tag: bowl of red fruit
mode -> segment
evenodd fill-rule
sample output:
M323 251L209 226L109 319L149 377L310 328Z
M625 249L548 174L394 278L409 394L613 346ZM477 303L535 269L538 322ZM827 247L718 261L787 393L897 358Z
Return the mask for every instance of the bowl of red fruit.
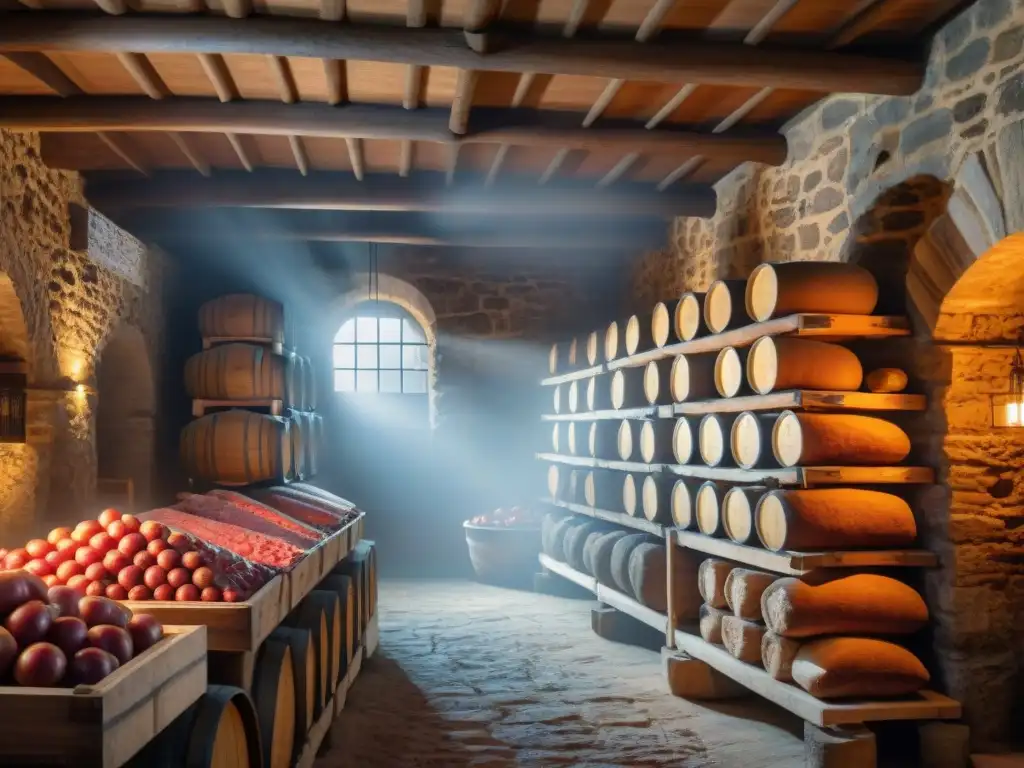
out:
M529 586L538 566L538 555L541 549L540 528L541 513L531 508L513 507L498 509L491 513L477 516L465 522L464 527L470 560L477 578L483 582L505 586Z

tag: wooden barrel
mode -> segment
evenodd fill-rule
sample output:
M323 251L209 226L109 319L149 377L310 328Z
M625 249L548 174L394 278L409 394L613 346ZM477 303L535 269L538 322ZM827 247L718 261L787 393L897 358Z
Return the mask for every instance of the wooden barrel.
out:
M266 768L290 768L295 751L296 735L296 693L295 674L289 642L268 637L261 645L255 666L253 680L253 700L257 714Z
M308 412L300 414L299 419L303 426L304 456L304 461L306 469L306 477L309 478L315 477L318 473L319 459L319 446L316 437L315 426L314 422L315 414Z
M703 312L704 322L710 333L720 333L747 323L748 321L744 303L744 295L746 288L746 281L740 280L717 280L710 286L704 299Z
M205 338L265 339L270 342L280 344L284 342L284 310L280 303L253 294L229 294L204 303L199 310L199 327L201 335Z
M683 402L718 397L714 382L715 364L717 357L717 353L703 353L691 355L680 355L674 358L670 371L670 391L674 402Z
M650 521L660 523L671 524L672 518L672 498L673 484L664 480L657 479L652 475L645 475L642 487L642 505L643 516Z
M620 323L616 321L612 321L607 327L604 333L603 344L603 358L606 363L616 359L624 353L624 323Z
M212 684L201 697L166 727L126 764L126 768L264 768L259 727L256 711L248 694L240 688Z
M593 507L618 512L623 512L623 490L622 474L615 471L597 469L587 473L584 484L584 498L587 505Z
M691 479L680 478L675 481L672 488L671 503L671 512L674 525L680 529L691 530L696 528L695 498L699 483Z
M615 584L611 572L611 557L614 544L622 538L630 534L629 530L619 529L602 533L593 541L588 561L590 572L601 584L614 588Z
M757 534L766 548L776 551L797 551L872 548L900 548L912 546L918 534L913 513L905 500L896 495L867 489L842 488L836 489L793 490L767 492L758 502L754 515Z
M557 385L553 386L552 401L553 412L559 415L562 411L562 399L563 385Z
M673 451L673 441L676 422L671 419L655 419L642 421L639 436L639 451L641 460L648 464L655 464L672 463L674 458Z
M358 603L355 591L356 587L351 576L333 575L326 576L317 589L329 591L338 595L340 612L340 630L339 643L340 647L338 675L337 679L339 683L348 671L356 653L356 629L359 619L357 611ZM370 604L375 594L375 568L369 567L376 561L374 557L367 560L366 584L367 610L372 615L373 609Z
M586 407L587 411L600 411L612 409L611 376L603 374L599 374L589 378L586 382L586 389L585 393Z
M647 534L641 533L627 535L618 539L613 546L610 558L609 569L611 573L613 584L609 585L626 595L632 597L633 593L629 570L629 564L632 553L636 547L651 540Z
M304 742L304 735L308 733L314 722L317 671L317 658L312 636L309 630L296 627L279 626L271 634L269 639L287 645L290 650L294 676L295 722L295 748L292 759L297 758Z
M367 572L368 614L370 618L376 615L378 592L378 571L377 548L375 542L371 541L365 541L368 546Z
M671 358L649 362L644 369L643 386L646 402L650 405L657 405L670 404L674 401L671 389L671 375L673 362Z
M572 422L568 422L565 432L565 440L566 448L570 455L579 455L583 446L582 434L585 428L582 423Z
M747 282L744 301L748 317L758 322L795 313L819 313L863 315L872 313L878 301L878 284L869 271L856 265L842 262L801 261L782 263L762 263L754 269Z
M284 377L285 389L284 402L285 408L301 409L303 397L301 375L299 368L298 356L290 352L285 352L282 357L285 366Z
M309 356L303 357L304 363L304 372L305 376L304 383L304 390L305 410L310 411L314 411L317 406L317 396L316 379L312 364L312 360Z
M569 342L553 344L550 349L548 360L548 371L552 376L569 372L577 369L577 341L574 337Z
M307 429L304 414L298 411L292 410L287 412L287 417L290 423L290 431L292 463L289 478L293 480L301 480L307 477L309 466L307 455L308 438L306 433Z
M317 462L322 454L324 443L324 418L321 413L311 414L313 438L312 438L317 454Z
M805 339L762 337L753 344L746 359L746 377L751 389L758 394L767 394L776 390L799 389L854 391L860 389L863 377L863 371L860 361L853 352L840 345Z
M737 414L720 414L712 413L706 415L701 419L698 429L698 443L701 458L707 466L716 467L734 466L735 464L729 445L729 440L732 424L737 417Z
M607 420L597 420L590 422L588 429L588 453L591 457L603 459L614 459L619 456L618 439L619 422Z
M722 510L723 498L726 490L725 486L710 480L703 483L697 491L695 503L697 526L701 533L708 536L719 537L724 535Z
M743 412L734 420L730 433L730 444L733 460L738 467L748 469L778 466L772 450L772 428L776 418L773 414L762 414L751 412Z
M272 353L264 347L249 344L233 343L214 347L191 356L186 362L184 375L186 391L192 398L237 400L252 399L283 399L285 395L285 357Z
M627 419L622 419L618 424L616 435L616 447L619 460L624 461L631 461L636 450L636 440L634 434L633 423Z
M722 527L725 534L728 538L737 543L747 545L757 545L757 533L755 525L755 509L760 498L768 490L764 487L758 486L734 486L727 491L722 502Z
M665 545L661 543L643 542L634 547L628 563L629 582L631 593L641 604L660 612L667 611L667 574Z
M694 457L696 442L693 424L693 418L685 416L677 418L673 428L672 439L672 454L677 464L689 464Z
M645 389L645 367L634 367L615 370L611 376L610 388L611 404L615 410L643 407L648 405Z
M624 334L624 341L625 355L630 356L650 349L655 346L652 334L652 322L650 316L642 316L634 314L627 319Z
M746 388L744 365L747 355L747 351L738 349L730 346L722 349L718 354L715 361L714 378L716 390L723 398L732 398L744 392Z
M342 625L344 613L339 592L318 589L312 591L303 602L309 602L317 609L323 610L326 622L328 637L327 657L328 669L328 692L333 695L341 675L343 639L343 629Z
M180 441L180 454L183 465L190 477L228 485L246 485L264 481L283 480L293 464L292 438L289 421L283 418L241 410L230 410L207 415L188 424L182 431Z
M574 380L568 383L567 389L566 404L570 413L575 413L579 411L585 403L581 396L581 382L578 380Z
M676 307L673 326L677 339L683 342L688 341L708 333L707 327L703 318L703 307L705 299L705 293L686 292L682 294Z
M674 340L675 334L673 324L673 319L679 301L670 301L668 302L658 302L653 309L650 322L652 343L658 348L664 347L670 340Z
M294 366L294 387L291 407L297 410L304 411L308 409L307 396L307 359L297 354L293 354Z
M773 453L782 467L821 465L889 465L901 463L910 452L910 441L906 433L898 426L886 420L873 417L843 414L813 414L784 411L773 425L772 438Z
M316 670L314 692L314 719L319 718L330 698L330 658L332 638L329 633L331 628L323 605L306 599L294 611L285 618L283 625L305 630L309 633L313 643L315 668Z
M365 551L360 549L363 543L361 540L358 546L332 571L332 575L339 575L348 576L352 581L355 596L354 613L355 618L354 631L356 647L362 645L364 640L366 625L365 617L369 616L369 606L367 600L367 576L366 563L367 555Z
M598 520L587 520L579 525L575 526L567 532L563 541L563 553L567 564L575 570L585 573L589 572L586 567L585 556L587 549L587 543L593 534L600 534L607 529L607 524Z
M561 435L563 428L562 423L554 422L552 430L552 437L551 441L552 449L556 454L561 453L562 442Z
M622 494L622 507L626 514L632 517L636 517L641 510L641 490L638 486L638 482L634 475L627 473L623 479Z
M570 527L576 523L578 518L571 515L566 515L554 521L549 528L547 537L542 538L543 553L559 561L564 561L564 539ZM358 596L356 593L356 599L358 602Z
M601 348L601 333L597 331L593 331L587 335L585 347L587 365L592 366L597 365Z

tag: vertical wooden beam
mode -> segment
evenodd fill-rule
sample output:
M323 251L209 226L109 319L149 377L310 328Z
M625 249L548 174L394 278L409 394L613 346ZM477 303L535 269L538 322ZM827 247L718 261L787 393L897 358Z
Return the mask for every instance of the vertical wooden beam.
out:
M253 165L241 141L241 137L237 134L227 132L226 136L243 167L249 172L253 172Z
M411 65L407 67L406 74L405 89L403 99L403 105L405 109L410 110L417 109L420 105L423 80L424 78L425 68L418 65Z
M142 163L134 157L130 151L125 147L112 135L105 132L97 132L96 135L109 149L136 171L144 176L149 176L148 171Z
M117 57L121 64L136 82L151 99L159 100L172 95L169 89L146 56L141 53L118 53Z
M25 52L8 52L0 55L41 82L62 97L81 95L85 92L65 74L58 66L43 53Z
M213 86L217 95L221 102L228 102L240 98L237 88L222 56L218 54L198 54L199 61L207 77Z
M449 127L453 133L461 135L467 133L469 116L475 89L479 74L477 70L459 70L455 94L450 114Z
M188 142L186 138L183 134L176 132L167 132L167 135L200 174L206 177L210 176L211 170L209 165Z
M402 178L408 177L414 160L414 143L410 140L402 142L400 153L399 174Z
M346 138L345 140L354 176L357 180L362 181L364 177L364 166L362 140L357 138Z
M406 25L410 28L418 28L425 27L427 23L427 13L426 0L408 0L407 9L407 20Z
M497 17L501 9L501 0L470 0L466 10L464 21L464 28L466 32L473 33L483 32Z
M248 16L252 13L252 5L251 0L223 0L223 5L226 15L232 18L244 18Z
M346 0L320 0L319 17L322 20L335 22L344 20L346 13Z
M325 75L328 91L328 103L332 105L342 104L348 101L347 80L347 69L345 60L323 60Z
M299 171L303 176L308 175L309 167L308 157L304 146L300 137L292 135L289 135L288 140Z
M277 84L282 101L289 104L295 103L298 99L298 94L296 85L287 59L279 56L268 56L267 59L272 73Z
M689 159L663 179L656 187L659 192L663 191L676 182L687 177L697 170L704 162L703 156L696 156Z

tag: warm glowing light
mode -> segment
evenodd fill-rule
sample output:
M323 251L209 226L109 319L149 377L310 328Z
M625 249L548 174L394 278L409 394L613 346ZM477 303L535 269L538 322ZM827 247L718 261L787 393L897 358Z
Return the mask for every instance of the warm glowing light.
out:
M82 395L86 394L85 393L85 388L84 384L79 383L76 387L75 390L77 394Z
M74 359L71 363L71 378L78 381L81 377L84 369L84 361L80 359Z

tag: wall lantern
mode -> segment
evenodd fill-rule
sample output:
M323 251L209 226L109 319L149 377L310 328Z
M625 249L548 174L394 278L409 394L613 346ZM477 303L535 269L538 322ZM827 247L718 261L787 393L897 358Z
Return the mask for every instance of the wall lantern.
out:
M1024 427L1024 362L1019 346L1015 351L1012 365L1010 371L1008 395L1002 396L993 397L993 425L997 427Z
M0 443L26 443L26 390L27 380L24 361L0 361Z

